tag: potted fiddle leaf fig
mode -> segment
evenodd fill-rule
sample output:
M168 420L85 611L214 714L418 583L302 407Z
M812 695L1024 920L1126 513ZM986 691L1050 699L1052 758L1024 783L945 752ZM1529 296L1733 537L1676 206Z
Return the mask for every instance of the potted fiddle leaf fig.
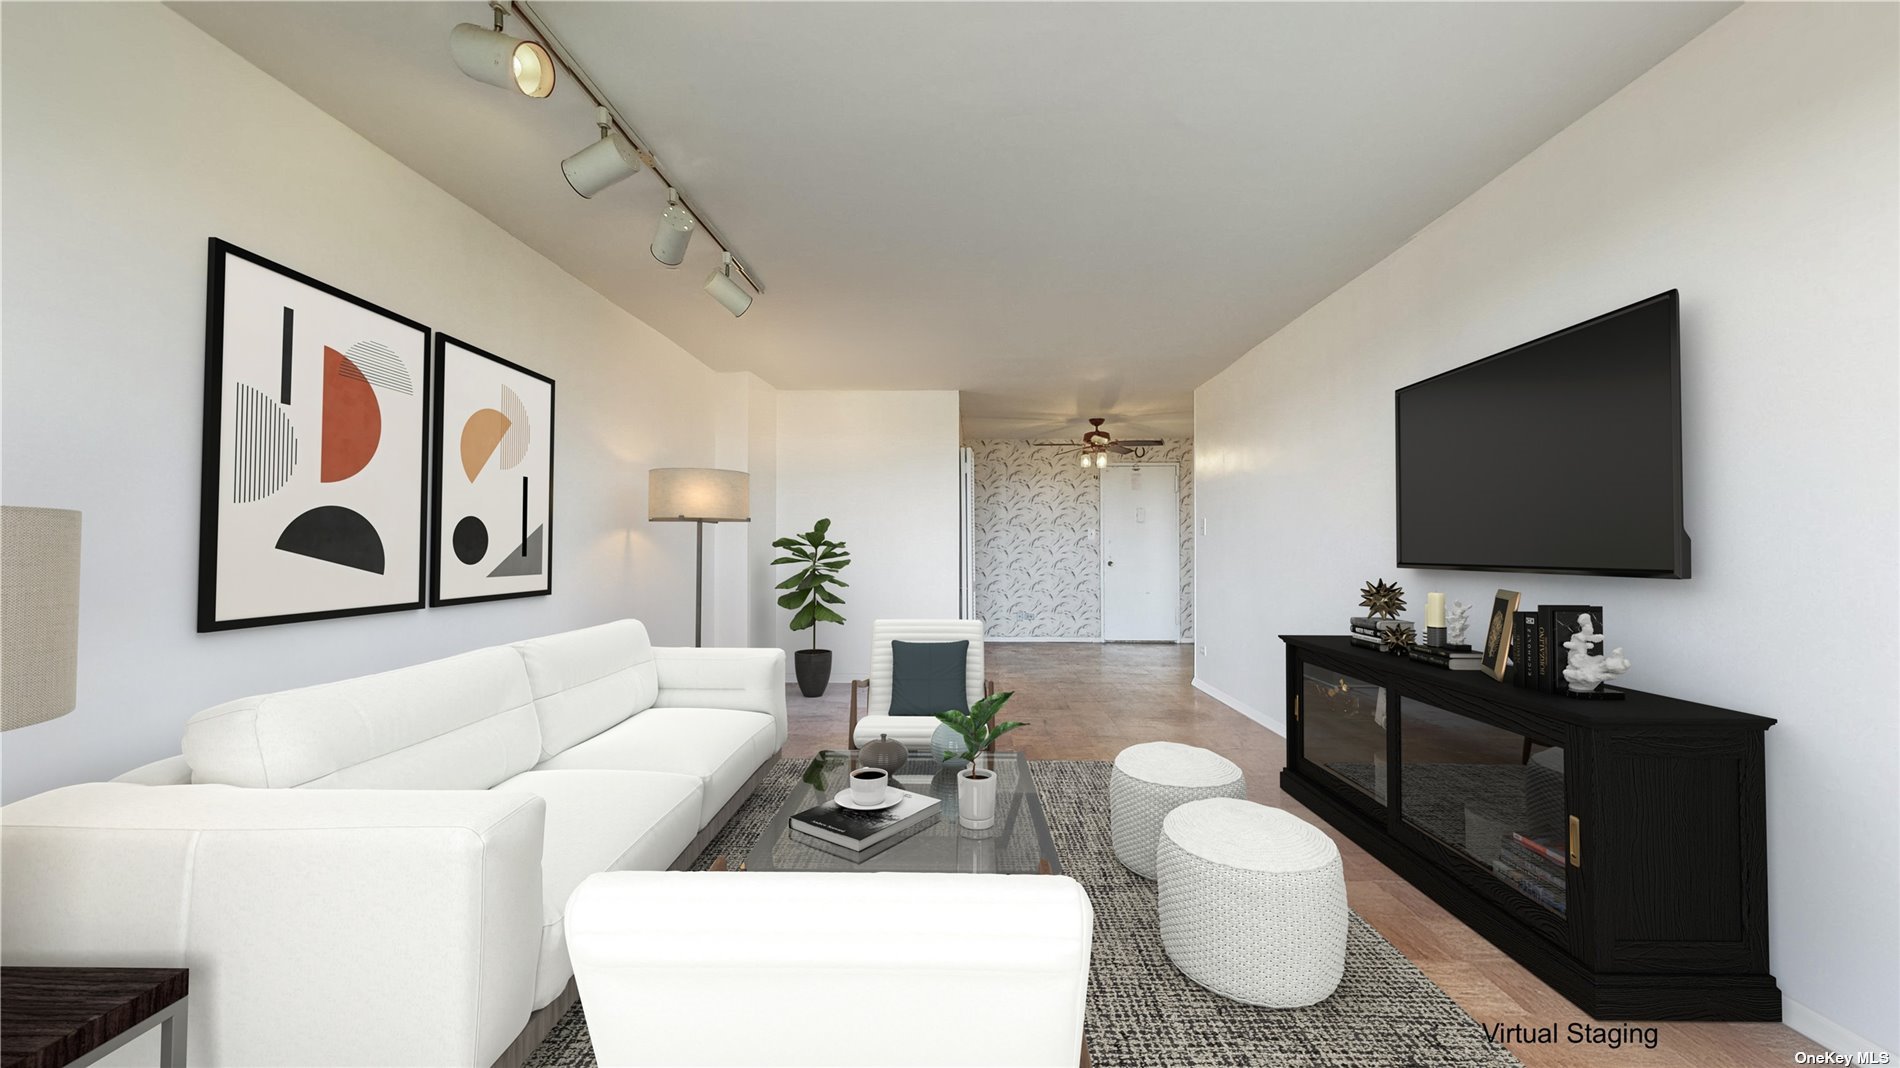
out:
M937 714L936 718L956 733L963 743L963 750L950 749L939 754L943 760L963 759L970 762L958 775L959 825L972 830L984 830L992 827L995 816L997 779L995 771L979 767L978 759L1000 736L1028 724L1014 721L996 722L995 717L1014 692L1006 691L985 696L973 704L969 712L947 711Z
M820 519L809 533L775 540L772 545L785 553L772 563L800 565L799 569L775 588L788 591L778 598L778 606L794 612L788 626L792 632L812 630L812 648L795 651L795 671L801 692L805 697L821 697L828 687L832 658L831 650L818 648L816 625L820 622L843 624L846 618L832 608L845 602L834 590L848 585L837 573L851 562L845 543L827 539L831 519Z

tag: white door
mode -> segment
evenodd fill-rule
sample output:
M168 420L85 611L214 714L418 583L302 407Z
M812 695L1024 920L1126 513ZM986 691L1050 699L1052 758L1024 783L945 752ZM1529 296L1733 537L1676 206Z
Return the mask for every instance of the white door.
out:
M1101 542L1103 558L1102 624L1105 641L1179 641L1179 466L1170 464L1114 464L1101 471Z

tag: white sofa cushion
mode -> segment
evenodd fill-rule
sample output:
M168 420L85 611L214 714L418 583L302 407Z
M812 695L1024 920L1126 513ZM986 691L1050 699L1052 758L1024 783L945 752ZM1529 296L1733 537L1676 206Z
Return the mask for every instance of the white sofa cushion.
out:
M1070 877L947 873L619 872L585 879L568 904L570 947L594 1051L602 1065L947 1066L1038 1066L1074 1068L1081 1055L1092 936L1092 908L1082 887ZM858 936L877 927L866 901L902 901L901 914L921 918L978 918L957 928L953 943L940 951L895 955L887 938ZM983 1030L964 1041L917 1041L941 1021L979 1020ZM867 1011L843 1015L831 1007L863 997Z
M126 783L86 783L34 796L0 809L0 946L9 965L190 967L189 1061L193 1066L394 1065L488 1068L512 1042L529 1013L543 902L541 867L545 802L533 796L485 791L260 790L214 785L148 787Z
M699 831L700 780L692 776L652 772L606 771L537 771L522 773L494 787L493 794L530 793L546 801L546 818L541 866L542 920L539 957L535 975L533 1007L538 1008L555 999L571 976L563 921L567 899L584 878L599 872L629 869L666 869Z
M509 647L494 647L379 674L237 700L200 712L187 723L182 747L195 783L217 783L250 787L319 787L381 789L485 789L534 766L540 751L539 728L521 656Z
M775 722L768 714L729 709L697 708L652 708L544 762L537 770L598 769L672 772L694 776L704 785L697 827L704 827L777 749Z
M541 728L541 761L550 758L653 705L659 688L654 652L643 624L630 619L515 643L529 679Z

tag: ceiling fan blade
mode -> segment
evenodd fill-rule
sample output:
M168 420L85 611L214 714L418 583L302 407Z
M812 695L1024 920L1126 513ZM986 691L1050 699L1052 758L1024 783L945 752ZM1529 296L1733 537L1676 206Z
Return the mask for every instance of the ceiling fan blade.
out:
M1110 442L1106 447L1110 451L1120 455L1125 455L1131 453L1132 449L1120 442Z
M1064 447L1073 448L1080 447L1081 443L1073 441L1033 441L1028 444L1034 447Z
M1163 441L1159 439L1128 439L1117 442L1119 444L1131 447L1157 447L1162 445Z

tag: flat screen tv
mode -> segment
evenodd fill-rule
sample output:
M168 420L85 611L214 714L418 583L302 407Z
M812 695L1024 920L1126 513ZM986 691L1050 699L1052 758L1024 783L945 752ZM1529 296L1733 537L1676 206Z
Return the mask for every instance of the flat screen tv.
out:
M1397 390L1397 562L1399 567L1689 578L1689 542L1683 520L1678 293L1672 290Z

